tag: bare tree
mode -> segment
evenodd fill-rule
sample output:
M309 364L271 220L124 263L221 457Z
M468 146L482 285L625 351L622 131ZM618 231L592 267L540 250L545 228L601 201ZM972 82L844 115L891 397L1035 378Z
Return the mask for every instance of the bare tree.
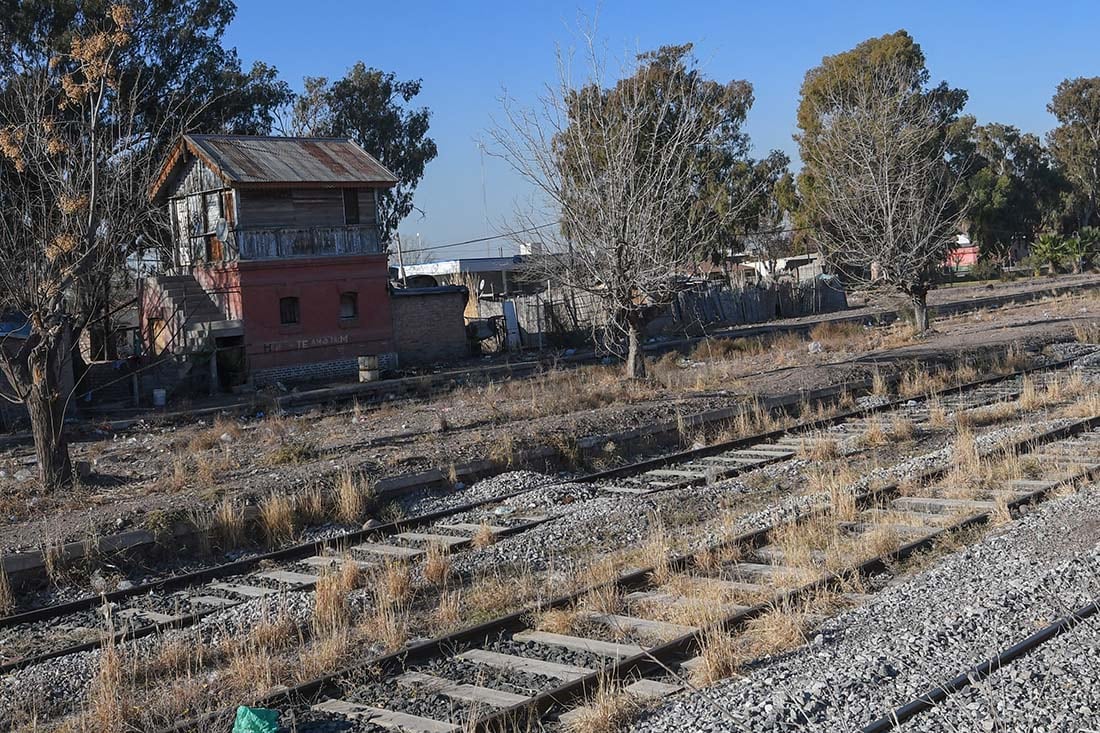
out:
M950 251L960 220L960 168L951 164L952 146L944 100L939 88L927 92L914 87L914 69L899 60L887 60L803 101L819 125L814 131L811 144L803 138L802 151L808 174L813 180L814 227L813 237L827 261L850 278L871 281L872 272L910 297L917 331L928 330L927 292L933 287Z
M602 59L589 38L587 79L577 86L570 77L569 60L559 53L559 80L548 88L535 109L523 109L506 99L504 121L491 132L499 152L521 176L534 185L542 199L533 212L521 216L516 228L544 254L528 259L531 276L590 294L600 307L613 344L625 343L626 375L636 378L645 376L645 362L641 350L642 328L657 310L670 303L690 275L712 250L725 226L743 207L739 197L718 208L703 196L713 172L732 168L723 164L746 146L740 127L751 101L751 88L745 81L722 84L704 79L689 56L692 46L667 47L629 61L611 85ZM547 220L560 222L560 226L544 227Z
M71 468L63 424L71 392L65 383L71 335L88 325L90 315L101 311L86 299L108 290L105 286L154 216L146 195L156 161L156 131L139 130L135 122L144 89L141 78L122 78L116 63L120 51L130 42L131 13L125 6L115 5L104 18L72 37L70 53L25 63L0 89L0 169L4 183L0 195L0 311L21 320L22 329L11 331L0 342L0 366L9 386L0 397L25 404L30 417L41 483L50 490L71 482Z

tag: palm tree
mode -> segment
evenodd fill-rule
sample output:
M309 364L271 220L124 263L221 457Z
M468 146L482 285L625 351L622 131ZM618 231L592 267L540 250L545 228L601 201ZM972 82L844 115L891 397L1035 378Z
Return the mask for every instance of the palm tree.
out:
M1048 264L1048 274L1052 276L1056 274L1059 265L1064 259L1066 255L1066 241L1054 234L1041 234L1031 247L1031 254L1035 275L1041 274L1042 264Z

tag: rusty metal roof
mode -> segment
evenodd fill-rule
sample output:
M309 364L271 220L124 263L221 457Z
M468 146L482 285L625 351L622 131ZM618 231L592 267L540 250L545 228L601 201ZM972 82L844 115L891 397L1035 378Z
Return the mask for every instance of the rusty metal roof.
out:
M289 186L347 186L354 185L393 186L398 179L377 160L352 140L341 138L304 138L226 135L184 135L159 176L152 193L155 197L181 160L184 148L200 158L230 185L238 187Z

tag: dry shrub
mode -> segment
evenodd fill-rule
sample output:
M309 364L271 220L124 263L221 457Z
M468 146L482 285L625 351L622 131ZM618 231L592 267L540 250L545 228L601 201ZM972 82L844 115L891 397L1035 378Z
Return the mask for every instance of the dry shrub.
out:
M575 710L565 728L572 733L614 733L621 730L629 721L633 719L642 705L637 698L625 691L621 682L601 675L598 688L585 704Z
M295 522L294 509L290 498L284 493L273 492L264 497L259 506L260 519L266 541L269 546L277 546L293 539L295 532Z
M471 539L471 545L476 548L482 548L487 547L495 543L496 537L491 526L487 520L483 520L479 525L478 529L474 533Z
M433 585L441 586L445 584L450 575L451 569L451 562L449 549L440 543L432 542L427 548L425 564L423 572L426 580Z
M992 524L997 525L1007 524L1013 520L1010 504L1010 500L1008 496L1004 494L1000 494L995 497L994 506L990 515L990 520Z

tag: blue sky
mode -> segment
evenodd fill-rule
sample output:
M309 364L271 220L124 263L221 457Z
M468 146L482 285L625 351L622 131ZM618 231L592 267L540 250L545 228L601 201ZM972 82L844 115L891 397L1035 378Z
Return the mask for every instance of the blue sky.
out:
M555 48L574 46L583 17L597 17L599 35L613 55L692 41L706 73L716 80L746 79L754 85L756 99L746 124L757 156L777 147L796 159L795 114L802 77L826 55L846 50L864 39L904 28L922 45L934 80L945 80L970 92L967 113L1042 134L1055 124L1045 107L1058 83L1067 77L1100 75L1100 52L1094 36L1100 27L1100 3L1079 1L1051 2L938 0L912 1L663 2L607 0L603 3L483 2L370 2L238 0L238 13L225 38L249 62L260 59L277 66L283 78L298 90L303 75L339 77L356 61L424 82L417 102L432 110L431 134L439 146L439 157L429 164L415 198L424 218L414 213L399 229L407 241L419 232L424 246L445 244L504 231L516 206L529 200L530 189L499 160L486 156L483 207L481 158L476 144L499 114L502 93L530 103L543 85L555 78ZM490 243L439 250L434 258L515 251L507 239Z

